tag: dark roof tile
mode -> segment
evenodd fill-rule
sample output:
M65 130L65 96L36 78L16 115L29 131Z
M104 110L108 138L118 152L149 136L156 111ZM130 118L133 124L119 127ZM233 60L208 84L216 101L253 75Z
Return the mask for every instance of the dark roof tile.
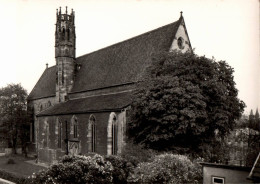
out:
M152 54L162 51L167 51L169 50L182 18L175 22L135 37L88 54L76 58L77 63L81 64L81 69L77 72L71 93L118 85L132 82L136 82L138 78L149 63L151 59ZM54 66L45 70L41 77L29 95L28 100L38 99L55 95L56 67Z
M131 101L130 92L124 92L120 93L107 95L95 96L80 99L70 100L66 102L58 104L45 110L38 114L36 115L39 116L47 116L54 115L71 114L82 113L91 112L110 111L114 111L119 110L129 105Z
M81 69L77 72L74 85L72 89L71 93L81 91L83 91L122 84L130 82L135 82L138 78L144 69L151 60L151 55L161 51L168 51L171 45L174 38L181 19L180 20L130 39L116 44L91 53L77 58L76 61L77 63L81 64Z
M32 100L46 97L55 96L56 86L56 66L53 66L46 69L45 70L40 78L29 95L27 99L30 100Z

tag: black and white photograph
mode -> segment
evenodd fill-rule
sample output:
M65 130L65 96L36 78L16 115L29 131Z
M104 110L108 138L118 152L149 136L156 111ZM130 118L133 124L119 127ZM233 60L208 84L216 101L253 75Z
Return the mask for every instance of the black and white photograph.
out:
M197 184L260 183L260 23L260 0L74 0L0 0L1 46L0 87L0 184L103 184L152 183Z

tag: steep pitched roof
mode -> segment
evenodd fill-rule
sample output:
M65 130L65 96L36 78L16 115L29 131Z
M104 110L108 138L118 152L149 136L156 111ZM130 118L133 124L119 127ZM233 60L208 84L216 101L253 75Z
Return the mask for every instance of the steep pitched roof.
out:
M178 28L183 19L182 15L178 21L177 21L159 28L124 41L85 55L76 58L76 62L81 65L81 69L77 72L71 93L107 87L124 84L132 82L136 82L138 78L146 67L151 59L151 56L156 53L162 51L167 51L169 50ZM41 77L33 89L28 97L28 100L37 99L56 95L55 94L56 67L54 66L45 70Z
M131 82L135 82L143 71L151 59L151 56L156 53L162 51L167 51L169 50L178 28L181 21L182 17L177 21L175 22L138 36L116 44L91 53L77 58L76 61L77 63L81 64L81 69L77 72L74 84L71 93L76 92L123 84Z
M47 116L56 115L73 114L91 112L110 111L114 111L119 110L129 105L131 101L130 92L121 92L123 93L112 94L108 95L94 96L81 99L69 100L69 101L58 104L47 109L36 115L39 116Z
M51 66L53 67L46 68L42 75L38 81L29 95L27 99L30 100L42 98L46 97L55 96L56 86L55 87L56 79L56 66Z

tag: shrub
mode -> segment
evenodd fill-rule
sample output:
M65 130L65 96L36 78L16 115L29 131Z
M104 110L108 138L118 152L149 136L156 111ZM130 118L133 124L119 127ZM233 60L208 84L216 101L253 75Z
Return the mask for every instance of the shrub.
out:
M17 174L12 174L2 170L0 170L0 178L10 181L14 182L18 184L26 184L26 178L21 177L16 175Z
M27 179L27 183L30 184L43 184L41 183L49 184L54 182L49 181L48 178L48 174L46 170L41 170L36 173L33 173L33 175L28 177Z
M167 154L163 154L155 157L155 159L151 162L146 162L138 164L138 165L135 169L133 175L129 178L128 182L147 183L172 183L176 184L185 183L201 183L202 181L202 174L201 167L196 163L191 162L187 157L182 155Z
M7 164L15 164L15 163L14 159L10 158L9 158L7 162Z
M64 156L58 163L53 165L45 171L42 171L32 176L31 183L58 183L67 184L76 183L80 184L91 183L112 183L112 172L113 168L110 162L105 161L103 157L99 155L94 155L93 157L79 156Z
M152 150L143 148L141 145L128 142L123 148L121 152L120 156L130 162L136 167L139 163L143 162L147 162L152 160L156 154L156 152Z
M112 173L113 179L113 183L118 184L122 184L127 183L127 179L130 173L133 169L133 164L125 159L119 156L111 155L105 157L105 160L110 162L112 164L113 168L113 175Z

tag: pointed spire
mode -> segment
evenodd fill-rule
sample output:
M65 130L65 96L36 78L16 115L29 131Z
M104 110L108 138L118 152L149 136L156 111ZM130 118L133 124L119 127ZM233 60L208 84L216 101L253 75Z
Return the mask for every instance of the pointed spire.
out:
M250 115L253 115L253 110L251 108Z
M59 12L61 15L61 6Z
M255 119L258 119L259 118L259 114L258 109L257 107L255 115Z
M66 15L67 13L67 5L66 7Z

